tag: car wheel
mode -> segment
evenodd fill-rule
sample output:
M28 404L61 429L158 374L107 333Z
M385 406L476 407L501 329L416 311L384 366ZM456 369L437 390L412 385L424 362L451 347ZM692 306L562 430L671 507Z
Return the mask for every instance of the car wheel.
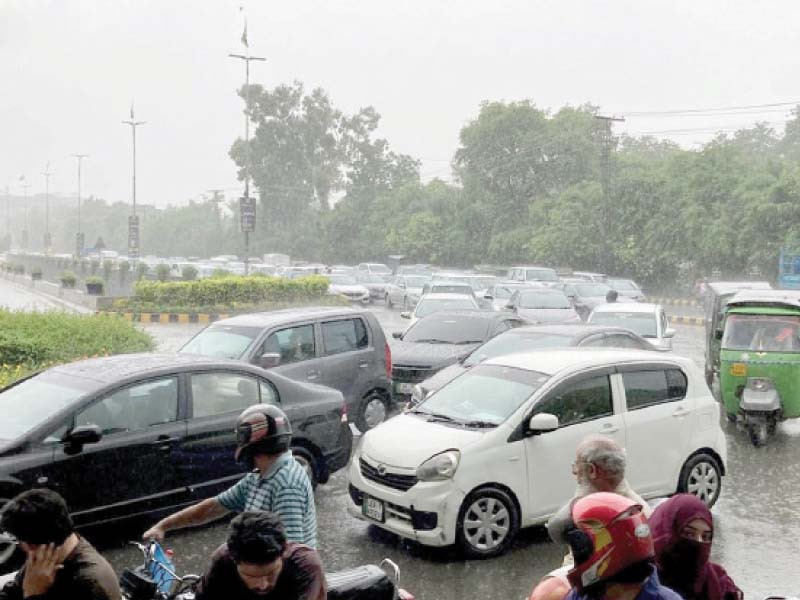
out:
M379 392L372 392L363 399L360 408L356 423L359 430L363 433L375 427L385 421L388 415L388 404L385 398Z
M0 530L0 575L9 573L18 570L24 564L25 556L21 549L18 546L16 539L10 534L4 531ZM10 498L3 494L4 497L0 498L0 509L9 502ZM13 497L13 494L8 495Z
M291 448L294 459L302 466L308 476L312 489L316 488L318 483L317 476L318 467L316 458L312 452L303 447L296 446Z
M722 470L718 460L714 457L704 452L693 456L687 461L682 470L677 491L681 493L688 493L696 496L700 499L710 508L715 504L721 492Z
M391 309L393 305L392 304L389 294L386 294L385 299L385 301L387 309Z
M515 503L508 493L496 488L490 487L475 491L466 498L459 513L456 536L459 545L468 558L489 558L502 554L509 548L519 529L520 517Z

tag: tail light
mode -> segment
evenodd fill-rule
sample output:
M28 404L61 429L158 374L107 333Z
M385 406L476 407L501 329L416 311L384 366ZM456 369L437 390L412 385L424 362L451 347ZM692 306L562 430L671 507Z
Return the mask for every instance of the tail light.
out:
M348 421L347 406L346 402L343 402L341 412L340 422L343 423L347 423Z
M385 361L387 376L390 380L392 376L392 358L390 346L385 342Z

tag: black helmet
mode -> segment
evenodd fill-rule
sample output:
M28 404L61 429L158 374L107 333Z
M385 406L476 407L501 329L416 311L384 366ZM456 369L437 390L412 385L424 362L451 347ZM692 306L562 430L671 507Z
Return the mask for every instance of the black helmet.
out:
M268 404L258 404L247 408L239 416L236 423L236 434L237 444L235 455L236 461L244 461L257 454L279 454L289 449L290 441L293 432L288 419L284 412L276 406Z

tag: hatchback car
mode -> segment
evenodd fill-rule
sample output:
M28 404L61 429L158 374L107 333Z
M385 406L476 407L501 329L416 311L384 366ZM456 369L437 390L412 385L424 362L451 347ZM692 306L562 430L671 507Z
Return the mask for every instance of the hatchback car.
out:
M643 303L635 303L619 304L615 302L601 305L595 308L589 317L588 323L598 325L605 325L622 327L635 332L647 340L656 350L667 351L672 350L672 344L676 331L669 327L667 316L663 306L657 304Z
M313 482L326 482L330 474L346 465L353 442L341 392L324 386L298 382L245 363L178 354L135 354L84 360L51 368L0 390L0 498L7 499L30 487L44 486L56 490L65 498L77 527L113 522L127 517L178 508L218 494L243 476L244 467L234 461L236 417L248 406L260 403L276 404L285 411L295 431L290 445L296 457L305 467Z
M441 369L456 362L467 355L476 347L499 333L528 324L526 320L511 314L506 314L487 311L443 311L421 319L407 329L404 334L394 334L398 340L393 346L393 372L394 396L397 401L409 400L415 384L429 377Z
M554 269L540 266L516 266L509 270L507 278L510 280L524 282L539 282L548 285L554 285L560 281L558 274Z
M483 298L486 302L490 303L493 310L505 310L514 292L520 289L528 289L532 287L545 287L540 284L517 282L502 281L497 283L486 290Z
M607 295L612 289L606 283L584 282L568 282L563 284L563 290L572 303L576 311L583 320L588 319L590 313L598 306L607 302ZM616 301L620 303L627 302L633 302L633 300L620 295Z
M617 291L619 295L627 297L638 302L642 302L646 299L644 293L639 285L634 281L629 279L609 278L606 282L611 288Z
M518 289L507 302L506 309L534 322L545 323L560 323L577 322L581 320L567 296L560 290L549 288Z
M571 467L577 445L589 434L605 434L627 449L628 463L625 475L632 487L646 499L688 491L712 506L719 496L726 463L726 441L719 422L719 407L692 360L649 352L582 349L558 349L508 355L479 364L437 391L412 410L397 416L361 437L348 469L350 514L373 525L430 546L458 545L468 557L491 557L506 551L521 528L543 523L572 497L576 484Z
M386 284L385 295L385 299L387 308L391 308L394 306L401 306L403 311L410 311L417 303L422 295L424 285L430 281L430 277L415 275L400 275L393 278Z
M325 276L330 282L328 293L341 296L352 302L357 302L363 304L369 304L371 297L370 291L366 286L359 283L354 275L346 274L329 274Z
M481 306L473 295L446 293L428 293L423 296L417 304L413 312L402 312L401 317L405 319L410 319L412 325L420 319L438 312L457 310L481 310Z
M383 421L391 407L391 353L381 326L372 312L362 309L320 307L316 308L298 308L242 315L217 321L201 331L181 348L179 352L246 361L279 373L292 379L326 385L341 391L347 402L348 414L362 432Z
M576 347L584 347L653 350L653 346L646 340L631 331L619 327L609 326L594 326L581 323L556 325L526 326L511 329L500 334L481 345L455 363L448 366L413 387L411 404L415 404L474 366L490 359L513 353L551 348Z

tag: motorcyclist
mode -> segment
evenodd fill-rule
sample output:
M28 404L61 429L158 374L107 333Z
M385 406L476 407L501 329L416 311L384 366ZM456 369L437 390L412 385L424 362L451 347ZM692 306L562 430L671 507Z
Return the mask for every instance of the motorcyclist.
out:
M660 584L654 564L654 548L652 536L641 506L630 499L613 493L602 492L589 495L576 501L571 510L572 524L564 532L565 539L570 546L576 563L567 576L573 587L566 600L680 600L680 595Z
M301 543L316 548L316 512L312 488L306 472L294 459L289 449L292 431L288 418L277 406L260 404L249 407L241 413L236 424L237 444L235 459L246 464L252 471L230 488L215 497L204 500L163 519L143 534L143 538L162 541L168 530L204 524L217 519L230 512L265 511L276 513L281 519L289 541Z
M607 303L613 303L617 302L618 298L618 293L615 289L610 289L606 294L605 298Z
M252 598L291 600L324 600L326 596L325 578L319 556L315 550L305 545L287 541L281 521L277 515L267 512L243 512L231 521L227 543L218 548L213 554L209 568L203 576L196 591L196 600L242 600Z

